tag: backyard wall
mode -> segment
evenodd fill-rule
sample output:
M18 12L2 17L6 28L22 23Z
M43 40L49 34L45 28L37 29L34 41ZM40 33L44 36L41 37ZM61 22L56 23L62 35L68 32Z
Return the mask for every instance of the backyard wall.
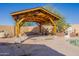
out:
M13 37L14 33L14 26L8 26L0 25L0 31L5 30L9 32L10 32L10 33Z
M28 32L34 30L35 31L39 31L39 27L33 26L27 27L29 26L25 27L21 27L21 33ZM11 35L14 35L14 26L8 26L0 25L0 31L5 30L9 31ZM79 24L71 24L71 27L75 29L76 30L76 34L77 32L79 36Z
M1 25L0 27L0 31L5 30L9 32L10 32L11 35L14 36L14 32L15 28L14 26L7 26ZM29 32L35 29L36 32L39 28L40 27L32 26L28 27L30 26L25 27L27 26L22 27L24 26L22 26L20 30L22 32L20 33Z

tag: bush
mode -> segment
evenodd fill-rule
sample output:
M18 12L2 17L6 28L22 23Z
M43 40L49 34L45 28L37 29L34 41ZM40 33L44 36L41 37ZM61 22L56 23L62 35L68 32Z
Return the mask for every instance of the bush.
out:
M72 40L68 40L70 44L77 46L79 46L79 39L76 39Z

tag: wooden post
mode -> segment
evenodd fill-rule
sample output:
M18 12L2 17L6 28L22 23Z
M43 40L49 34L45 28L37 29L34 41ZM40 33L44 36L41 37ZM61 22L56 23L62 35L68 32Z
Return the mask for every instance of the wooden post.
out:
M16 21L15 32L15 36L17 36L18 38L20 31L20 27L18 23Z
M54 26L54 30L53 28L54 34L56 34L56 29L57 31L56 26L55 24Z
M41 32L41 22L39 26L40 30L40 34Z
M20 26L21 28L20 23L25 19L23 18L21 19L17 22L16 21L15 30L15 36L19 37L20 33Z

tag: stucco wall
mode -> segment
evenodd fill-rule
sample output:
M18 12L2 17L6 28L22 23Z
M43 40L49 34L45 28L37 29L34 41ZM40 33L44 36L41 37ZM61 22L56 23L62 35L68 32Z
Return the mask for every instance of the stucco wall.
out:
M5 30L9 32L10 32L10 33L13 37L14 33L14 26L6 26L2 25L1 27L0 25L0 31Z
M39 27L33 26L29 26L31 27L27 26L27 27L25 26L23 27L21 27L20 31L22 32L20 33L29 32L33 30L36 31L39 31ZM1 27L0 25L0 31L5 30L9 32L12 36L14 36L14 32L15 28L14 26L6 26L2 25Z
M79 37L79 24L71 24L71 26L75 31L75 33L77 33Z
M79 33L79 24L73 24L70 26L76 30L76 33Z
M35 31L40 31L39 28L40 27L33 26L27 27L29 26L25 27L27 26L23 27L21 27L21 33L34 30ZM0 24L0 31L5 30L9 31L11 35L14 35L14 26L1 26ZM75 29L76 33L78 33L79 36L79 24L71 24L71 27ZM42 27L42 29L43 29L43 28Z

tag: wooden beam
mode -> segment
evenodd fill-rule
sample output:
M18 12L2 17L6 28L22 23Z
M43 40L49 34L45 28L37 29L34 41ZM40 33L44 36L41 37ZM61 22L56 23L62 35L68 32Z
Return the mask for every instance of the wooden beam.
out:
M55 35L57 30L57 29L56 25L53 20L54 19L49 18L51 22L54 26L53 27L53 31Z
M44 18L39 17L41 18L37 17L25 17L25 21L30 22L45 22L47 20L44 20ZM29 20L28 21L28 19L29 19Z
M19 20L18 23L19 24L23 21L24 21L25 18L23 18Z

